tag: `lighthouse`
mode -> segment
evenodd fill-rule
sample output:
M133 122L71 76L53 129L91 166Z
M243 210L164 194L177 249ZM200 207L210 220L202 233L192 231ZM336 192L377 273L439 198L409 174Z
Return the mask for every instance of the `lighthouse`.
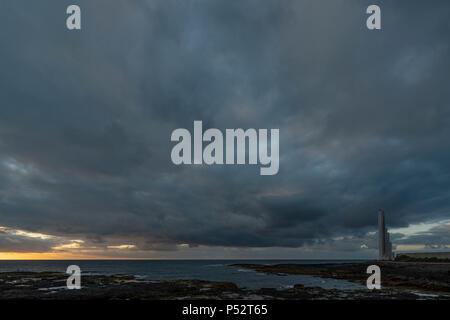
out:
M378 260L393 260L392 245L390 241L390 236L386 228L385 221L384 211L379 209L378 214L378 241L379 255Z

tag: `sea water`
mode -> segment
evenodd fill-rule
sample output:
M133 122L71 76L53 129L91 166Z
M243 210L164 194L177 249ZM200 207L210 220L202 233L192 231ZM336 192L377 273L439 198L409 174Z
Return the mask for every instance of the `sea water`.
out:
M365 289L362 285L344 280L317 277L308 275L281 275L260 273L244 268L230 265L235 264L285 264L289 263L302 264L342 263L360 262L364 260L78 260L57 260L29 260L25 261L19 260L0 260L0 272L13 272L20 271L39 272L44 271L65 272L69 265L78 265L81 269L83 275L97 275L122 274L135 275L138 279L153 280L192 279L233 282L239 287L251 289L268 288L284 289L299 284L306 286L317 286L326 289Z

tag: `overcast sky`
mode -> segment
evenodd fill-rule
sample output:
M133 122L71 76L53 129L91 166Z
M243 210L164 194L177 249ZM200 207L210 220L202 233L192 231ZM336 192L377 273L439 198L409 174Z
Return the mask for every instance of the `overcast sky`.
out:
M0 258L22 253L46 254L51 257L229 258L362 258L376 256L377 209L385 210L395 249L450 249L450 3L446 1L334 1L211 0L49 1L1 0L0 9ZM280 128L280 172L275 176L259 176L259 166L175 166L170 159L172 131L178 128L193 130L193 120L202 120L204 128ZM82 31L66 30L66 7L76 2L82 9ZM382 30L371 31L366 28L367 6L376 2L382 9Z

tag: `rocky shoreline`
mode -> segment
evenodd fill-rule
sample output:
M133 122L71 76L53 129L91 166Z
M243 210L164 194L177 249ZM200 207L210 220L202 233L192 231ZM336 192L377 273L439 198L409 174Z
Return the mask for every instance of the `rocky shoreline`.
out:
M81 290L68 290L65 285L68 275L58 272L10 272L0 273L0 300L14 299L49 300L137 300L228 299L239 300L289 299L322 300L337 299L341 300L418 299L450 299L450 264L427 264L405 265L389 263L378 263L382 270L382 290L349 290L327 289L298 285L282 290L267 288L252 290L241 288L230 282L221 282L197 280L148 280L138 279L131 275L83 275ZM365 284L367 276L365 272L366 268L369 263L351 264L304 265L296 264L264 265L253 264L235 265L240 267L247 268L260 272L275 273L281 276L287 274L305 274L328 278L344 279Z
M425 295L428 294L446 297L450 297L450 263L403 262L392 262L368 261L370 262L358 263L315 264L283 264L271 265L249 264L242 264L234 265L243 268L247 268L259 272L282 275L291 274L298 274L315 276L326 278L341 279L358 283L365 285L369 275L366 272L368 265L378 265L381 270L381 280L382 288L398 291L407 292L421 292Z

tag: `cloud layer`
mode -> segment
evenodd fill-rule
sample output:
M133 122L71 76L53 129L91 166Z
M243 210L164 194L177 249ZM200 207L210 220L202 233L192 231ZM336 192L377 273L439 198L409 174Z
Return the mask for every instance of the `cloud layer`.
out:
M45 1L3 0L0 12L0 69L0 225L108 246L134 245L142 251L177 250L182 243L190 246L251 247L304 247L323 252L352 251L357 255L376 246L366 233L376 230L376 209L385 208L389 227L404 227L411 223L443 220L449 217L450 177L449 32L450 3L443 1L382 2L382 31L368 31L365 26L367 2L355 1L142 1L77 1L82 9L82 31L65 30L65 1ZM258 166L174 166L170 160L170 133L177 128L192 128L193 120L202 120L205 128L280 128L280 171L275 177L259 176ZM15 246L0 233L0 251L46 249L37 242ZM432 231L438 243L448 241L449 229L445 227Z

